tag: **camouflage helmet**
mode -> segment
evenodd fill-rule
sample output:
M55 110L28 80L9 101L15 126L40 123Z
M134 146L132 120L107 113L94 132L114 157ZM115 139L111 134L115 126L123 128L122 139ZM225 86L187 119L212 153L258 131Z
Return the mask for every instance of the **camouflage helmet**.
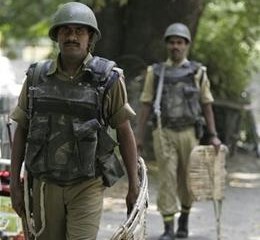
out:
M190 43L191 41L191 35L189 30L187 26L181 23L174 23L170 25L169 25L166 30L164 36L164 40L166 41L168 37L173 36L178 36L184 38Z
M98 28L96 18L92 10L87 6L81 3L77 2L68 2L70 3L63 4L55 13L52 20L52 24L49 30L49 36L53 41L57 41L57 28L63 25L70 24L79 24L91 27L94 31L96 36L95 37L97 41L101 38L101 34Z

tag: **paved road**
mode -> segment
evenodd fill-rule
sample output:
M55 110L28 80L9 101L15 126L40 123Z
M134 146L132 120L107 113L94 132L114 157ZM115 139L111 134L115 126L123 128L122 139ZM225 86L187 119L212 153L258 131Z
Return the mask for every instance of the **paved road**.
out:
M195 202L192 211L190 218L190 240L260 240L260 160L250 155L240 155L232 158L228 159L227 164L228 178L225 193L225 198L222 203L221 224L221 232L220 239L217 239L215 215L213 201ZM104 213L102 218L101 227L98 240L109 240L116 228L125 219L126 213L123 197L125 193L126 182L123 180L106 193ZM147 240L157 240L163 229L161 218L156 209L156 166L148 166L149 172L149 185L150 201L147 218Z

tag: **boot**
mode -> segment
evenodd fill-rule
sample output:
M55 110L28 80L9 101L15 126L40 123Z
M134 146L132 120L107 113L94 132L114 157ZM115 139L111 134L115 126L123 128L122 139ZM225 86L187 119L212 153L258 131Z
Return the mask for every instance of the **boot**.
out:
M160 236L159 240L172 240L176 239L174 237L174 232L173 228L174 230L173 224L174 226L173 220L165 222L164 221L164 226L165 230L163 234Z
M188 236L188 221L189 213L182 212L178 220L178 228L176 233L176 237L179 238L187 238Z

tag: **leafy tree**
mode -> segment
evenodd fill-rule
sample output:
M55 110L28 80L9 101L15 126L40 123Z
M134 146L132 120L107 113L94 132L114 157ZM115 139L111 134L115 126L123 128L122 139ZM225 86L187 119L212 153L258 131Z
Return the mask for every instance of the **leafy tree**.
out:
M214 1L208 4L203 16L200 20L199 28L196 37L194 46L192 50L192 55L207 65L211 79L215 95L221 98L226 98L236 100L241 99L240 95L247 85L251 78L251 74L257 69L255 58L257 53L256 44L259 36L260 10L260 1L254 0L241 1L237 0L232 1L226 0Z

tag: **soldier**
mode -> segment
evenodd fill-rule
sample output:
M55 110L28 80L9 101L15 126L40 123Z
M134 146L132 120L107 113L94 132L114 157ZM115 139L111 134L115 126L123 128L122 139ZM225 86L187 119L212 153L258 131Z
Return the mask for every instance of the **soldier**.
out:
M134 136L128 119L135 114L128 103L122 70L116 67L113 61L91 55L96 41L101 37L94 14L90 8L83 4L76 2L70 2L61 6L54 15L53 21L49 31L49 37L58 44L60 51L56 60L49 60L32 64L27 71L27 77L20 95L17 107L11 115L12 119L18 123L14 137L11 161L11 195L12 205L17 214L22 217L26 214L29 230L35 239L44 240L85 239L92 240L96 239L100 221L105 186L110 186L124 173L113 151L116 144L107 132L108 125L116 130L119 147L126 169L129 183L126 201L128 213L131 211L138 195L137 153ZM24 179L25 189L24 194L20 176L23 160L27 171Z
M141 97L142 106L140 112L137 136L137 147L142 150L144 138L144 129L150 113L152 109L156 116L156 127L153 133L153 143L155 155L159 169L159 190L157 202L159 210L163 218L165 230L159 239L162 240L170 240L175 239L174 235L180 238L184 238L188 237L188 219L192 203L192 197L189 191L188 180L189 155L193 147L198 144L201 133L201 116L204 116L207 127L209 138L209 143L213 145L218 152L221 142L217 136L212 108L213 97L210 91L210 86L205 67L198 63L187 59L188 52L191 41L191 37L190 32L186 25L179 23L174 23L167 28L164 35L164 39L168 54L168 58L165 62L152 65L148 67L143 91ZM181 212L178 222L178 228L176 234L174 234L174 214L180 211L177 199L179 199L181 207Z

